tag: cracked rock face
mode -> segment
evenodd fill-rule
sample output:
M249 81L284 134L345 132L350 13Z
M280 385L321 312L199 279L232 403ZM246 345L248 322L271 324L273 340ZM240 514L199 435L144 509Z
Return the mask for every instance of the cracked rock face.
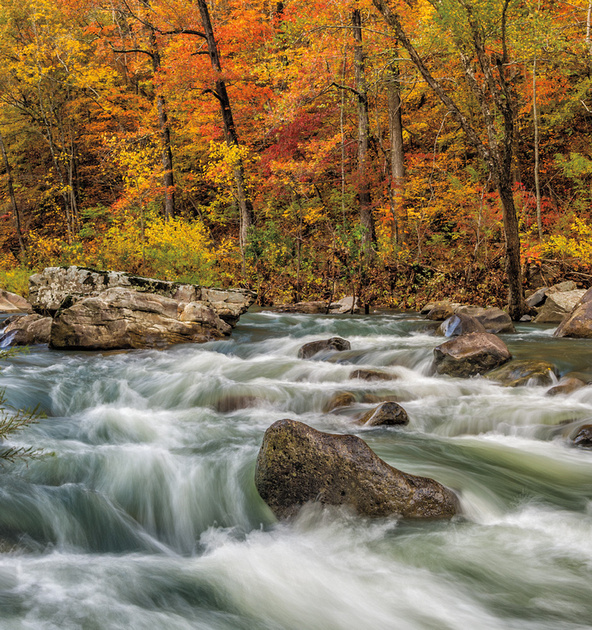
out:
M450 518L459 512L458 499L452 491L432 479L407 474L392 467L377 456L364 441L354 435L334 435L318 431L303 423L291 420L276 421L266 432L257 460L255 483L259 494L278 518L288 518L296 514L302 506L309 502L348 507L360 515L368 517L382 517L393 516L416 519L433 519Z
M115 288L102 292L99 296L86 298L56 313L51 328L50 346L54 348L85 349L89 350L137 348L158 348L180 343L209 341L230 334L231 326L218 317L214 310L202 302L179 303L172 298L120 288Z

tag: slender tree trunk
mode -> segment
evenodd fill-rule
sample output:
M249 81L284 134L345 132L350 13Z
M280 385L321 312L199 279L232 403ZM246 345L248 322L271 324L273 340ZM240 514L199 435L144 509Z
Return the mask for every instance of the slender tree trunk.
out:
M21 255L21 259L24 259L26 255L26 248L23 236L21 218L17 203L14 189L14 185L11 166L9 162L3 137L0 132L0 147L2 154L7 177L7 183L9 195L11 202L12 209Z
M535 53L533 62L532 81L532 94L533 112L534 134L534 175L536 202L536 213L537 227L539 240L543 239L541 202L540 174L539 135L539 117L537 97L537 57Z
M172 149L170 127L167 112L166 100L162 94L158 92L156 99L159 129L162 147L163 184L165 196L165 203L164 214L165 222L176 214L174 186L173 154ZM152 61L153 71L155 75L161 68L161 58L155 31L150 25L147 25L149 42L150 42L150 56ZM144 2L145 6L149 6L149 2Z
M374 226L372 214L371 199L367 165L370 130L369 119L368 94L365 73L365 57L362 42L362 26L360 10L356 9L352 12L352 24L355 43L354 52L355 75L358 109L358 193L360 211L360 223L364 231L363 238L363 250L369 254L371 250L371 244L374 240Z
M196 0L199 8L210 60L212 67L217 75L215 82L214 94L220 105L226 142L230 146L240 146L237 132L233 117L230 100L227 91L225 82L221 77L221 62L206 0ZM247 191L245 168L242 160L239 156L238 162L234 169L234 176L237 200L240 214L240 245L243 262L243 273L245 269L245 251L248 239L248 231L254 223L253 207Z
M403 202L405 179L405 172L403 142L403 134L400 87L400 73L398 61L398 48L394 47L393 53L395 58L390 67L390 76L388 82L388 100L389 122L391 145L391 185L392 191L391 196L393 217L395 221L395 235L397 244L402 244L405 240L406 218L403 213Z

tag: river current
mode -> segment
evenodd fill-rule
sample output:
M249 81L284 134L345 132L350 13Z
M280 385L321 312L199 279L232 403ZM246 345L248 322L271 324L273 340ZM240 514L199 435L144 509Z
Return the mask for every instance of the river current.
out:
M566 396L547 397L545 386L505 388L484 378L461 379L431 376L432 349L443 340L428 333L425 321L411 314L379 313L368 316L285 315L256 310L245 315L228 340L156 351L65 353L38 347L1 363L0 382L9 404L19 407L39 406L48 416L19 434L14 444L44 449L45 457L0 468L0 629L9 630L197 629L202 630L562 630L592 628L592 452L571 446L569 438L578 426L592 419L592 386ZM308 507L292 522L278 524L255 490L253 479L256 457L266 428L281 418L297 419L325 432L358 434L388 463L404 471L434 478L458 492L464 516L443 523L361 519L344 510ZM524 325L513 335L502 336L516 358L546 358L563 373L592 371L592 342L553 339L551 329ZM352 421L381 400L395 398L410 415L409 426L365 429ZM338 335L350 340L353 349L318 360L298 360L298 349L306 342ZM371 382L349 378L353 369L376 368L392 372L398 380ZM356 404L328 413L327 406L337 392L353 392Z

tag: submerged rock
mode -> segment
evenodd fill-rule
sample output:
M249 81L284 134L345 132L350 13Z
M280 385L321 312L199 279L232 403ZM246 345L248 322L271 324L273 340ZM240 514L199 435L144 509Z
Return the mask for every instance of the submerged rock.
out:
M51 328L50 346L56 348L95 350L105 349L158 348L180 343L199 342L220 338L230 333L232 327L222 320L207 303L192 302L183 306L174 299L155 294L143 293L121 288L115 288L102 292L99 296L87 298L56 313Z
M580 427L573 439L573 445L586 448L592 448L592 424L587 424Z
M514 360L486 374L488 378L497 381L505 386L512 387L520 386L530 384L534 385L547 386L553 383L558 374L557 368L552 364L546 361L526 360Z
M396 402L387 401L382 403L376 408L369 411L358 420L358 423L367 426L386 426L407 425L409 422L409 418L404 408Z
M369 381L383 381L396 380L400 377L398 375L386 372L379 370L361 369L357 369L352 371L349 376L350 379L359 379Z
M350 406L356 402L356 396L351 392L338 392L331 397L331 398L324 406L323 411L328 413L336 409Z
M300 348L298 354L298 358L305 359L313 357L322 352L337 352L351 349L351 345L349 341L339 337L333 337L327 340L322 340L310 342Z
M318 502L326 505L347 506L360 515L368 517L381 517L394 516L426 519L449 518L459 513L459 501L453 492L432 479L406 474L392 467L378 457L362 439L352 435L336 435L320 432L302 423L291 420L279 420L267 429L257 460L255 482L258 492L277 517L281 519L293 516L308 502Z
M571 376L566 376L561 378L558 384L551 388L546 393L547 396L552 396L569 394L586 386L588 384L577 377Z
M469 333L452 339L434 349L434 363L435 371L439 374L446 374L451 376L466 377L482 374L502 365L511 359L511 355L505 343L493 334L487 333Z

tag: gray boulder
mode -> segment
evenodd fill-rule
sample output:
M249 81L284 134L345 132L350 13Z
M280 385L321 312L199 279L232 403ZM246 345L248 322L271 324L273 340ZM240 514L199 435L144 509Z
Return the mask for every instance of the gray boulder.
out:
M396 426L407 425L409 422L408 414L402 406L395 402L383 402L377 407L369 411L358 420L359 424L370 427L375 426Z
M180 303L187 303L199 301L208 302L221 318L234 326L240 316L254 303L256 296L254 292L244 289L224 289L204 288L197 285L178 283L143 277L116 271L102 271L74 266L68 267L49 267L29 278L29 298L35 312L46 315L54 315L66 299L72 304L88 297L95 297L107 290L115 288L123 288L141 293L148 293L170 298Z
M436 332L437 335L448 337L458 336L464 334L476 332L487 332L485 328L481 322L472 316L462 313L455 313L440 325Z
M0 338L0 342L6 345L15 345L22 346L26 345L49 344L52 318L43 316L38 314L29 314L25 315L13 316L6 320L6 325Z
M260 495L278 518L288 518L296 514L302 506L310 502L317 502L325 505L346 506L365 517L383 517L392 516L416 519L429 519L450 518L459 512L459 503L455 494L434 480L406 474L392 467L382 460L358 437L351 435L336 435L320 432L302 423L291 420L279 420L267 429L257 460L254 482Z
M327 340L322 340L310 342L300 348L298 354L298 358L305 359L311 358L320 353L338 352L351 349L351 345L349 341L339 337L333 337Z
M568 315L564 317L560 324L554 333L554 337L592 338L592 288L584 292L579 301Z
M551 292L549 289L545 302L539 311L534 321L536 323L560 323L570 314L582 298L587 291L578 289L570 291L559 291Z
M494 380L505 386L512 387L520 386L529 384L534 385L546 386L551 385L558 376L558 372L555 366L547 361L527 360L513 360L498 368L488 373L487 378Z
M443 321L452 316L455 310L459 306L455 304L446 301L438 302L431 305L433 307L424 315L428 320L437 321Z
M491 333L469 333L449 340L434 349L434 369L439 374L446 374L451 376L466 377L482 374L502 365L511 359L511 354L503 341Z
M549 287L541 287L528 296L525 301L526 305L529 309L533 309L542 305L545 301L547 292L549 289Z
M223 337L231 332L231 326L222 320L207 302L180 303L174 299L155 294L139 292L122 288L114 288L102 292L99 296L87 298L57 312L51 326L50 347L57 348L95 350L137 348L160 348L174 344L191 342L198 343Z

